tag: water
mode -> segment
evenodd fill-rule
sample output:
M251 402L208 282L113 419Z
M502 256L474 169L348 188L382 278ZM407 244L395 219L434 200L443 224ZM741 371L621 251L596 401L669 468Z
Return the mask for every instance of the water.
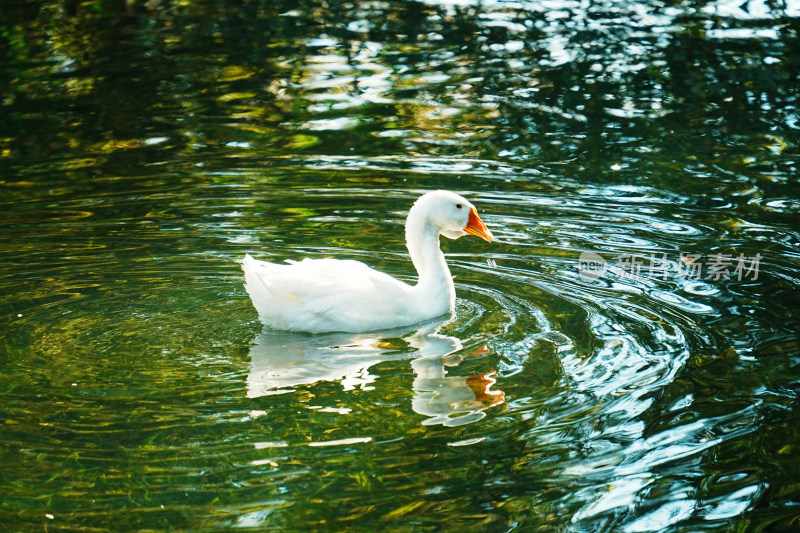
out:
M784 531L798 528L798 283L798 14L798 3L452 2L327 4L323 2L89 3L32 2L3 6L0 75L0 235L2 443L0 450L0 522L7 530L129 530L580 531ZM469 238L443 243L458 289L454 318L389 332L308 336L263 330L245 293L238 263L246 252L267 260L333 256L360 260L409 282L415 274L404 250L402 222L416 196L435 187L458 191L473 201L497 240L492 244Z

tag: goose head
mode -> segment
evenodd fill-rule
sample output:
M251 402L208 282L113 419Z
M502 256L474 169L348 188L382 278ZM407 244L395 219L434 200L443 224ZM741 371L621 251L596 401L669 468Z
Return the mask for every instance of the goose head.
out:
M492 242L493 236L478 215L476 208L467 200L461 196L452 192L439 190L427 193L417 200L409 213L409 221L418 218L424 219L426 223L440 234L452 239L457 239L468 234L482 238L488 242Z

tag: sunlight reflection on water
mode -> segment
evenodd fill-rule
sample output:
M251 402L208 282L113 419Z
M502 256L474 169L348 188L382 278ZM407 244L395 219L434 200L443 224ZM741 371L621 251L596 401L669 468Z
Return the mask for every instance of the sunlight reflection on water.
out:
M4 399L0 523L16 529L227 529L412 529L578 531L790 529L796 522L798 348L797 113L797 0L697 3L466 0L292 4L279 2L37 2L9 5L0 21L0 39L8 46L0 82L1 302L0 383ZM414 198L433 187L460 191L474 201L497 240L492 243L444 242L458 291L457 315L446 323L365 335L304 336L262 330L242 288L238 263L246 252L274 260L332 256L360 260L406 281L415 280L403 243L403 218ZM689 263L760 254L759 276L690 274ZM605 262L601 274L586 277L579 259L587 251ZM662 257L663 277L636 267Z

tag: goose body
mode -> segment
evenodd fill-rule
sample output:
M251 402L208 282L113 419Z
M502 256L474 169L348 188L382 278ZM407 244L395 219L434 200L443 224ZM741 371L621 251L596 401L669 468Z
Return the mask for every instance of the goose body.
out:
M494 238L479 217L474 206L460 195L446 191L433 191L421 196L410 209L406 222L406 244L419 276L416 286L407 284L357 261L330 259L307 259L287 264L276 264L257 260L247 255L242 264L245 276L245 287L263 324L276 329L315 333L339 331L346 332L363 332L410 325L453 312L455 304L455 287L439 243L440 234L452 239L471 234L490 242Z

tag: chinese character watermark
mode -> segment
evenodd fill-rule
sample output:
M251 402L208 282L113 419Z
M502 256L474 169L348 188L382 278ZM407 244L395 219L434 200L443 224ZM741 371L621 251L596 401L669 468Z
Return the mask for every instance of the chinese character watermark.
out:
M759 268L762 257L759 252L752 256L715 253L705 256L694 253L680 253L676 261L671 261L666 253L636 254L621 254L616 257L616 262L609 262L595 252L585 251L580 254L578 268L580 278L587 283L604 276L609 271L619 276L634 279L648 278L653 279L666 279L672 272L681 278L715 281L725 280L756 281L759 275Z

